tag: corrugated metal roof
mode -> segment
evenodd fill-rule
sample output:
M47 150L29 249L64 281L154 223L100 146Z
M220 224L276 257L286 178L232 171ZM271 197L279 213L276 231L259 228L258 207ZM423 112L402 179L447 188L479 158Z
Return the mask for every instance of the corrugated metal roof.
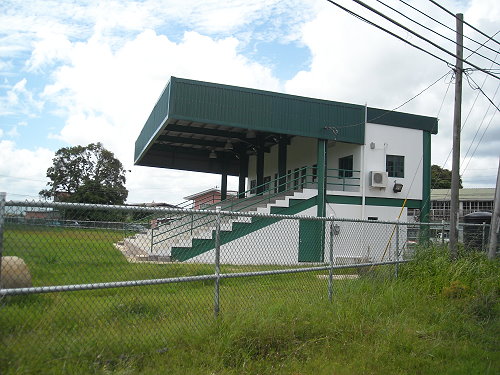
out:
M303 97L253 89L203 82L172 77L168 83L145 124L135 144L135 164L214 173L221 173L223 168L229 175L237 175L239 162L237 154L249 153L248 150L263 147L268 151L277 138L299 136L333 140L350 143L363 144L364 140L366 111L364 106ZM376 119L384 123L394 121L390 125L420 129L430 131L429 118L388 111L384 115L375 109L368 109L368 114L374 111ZM213 151L220 152L222 157L215 160L207 158L208 153ZM235 154L226 153L228 140L235 149ZM250 132L258 133L259 143L250 137Z
M464 188L459 190L459 201L490 201L494 200L495 188ZM431 201L451 201L451 189L431 189Z

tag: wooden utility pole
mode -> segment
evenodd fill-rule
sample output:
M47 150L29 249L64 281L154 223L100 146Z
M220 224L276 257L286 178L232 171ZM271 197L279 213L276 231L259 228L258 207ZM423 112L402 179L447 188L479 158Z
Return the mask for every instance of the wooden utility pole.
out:
M456 39L456 54L457 56L455 68L455 94L454 111L453 134L452 178L451 185L450 227L449 245L450 249L450 254L452 259L457 259L458 228L459 210L460 160L461 117L462 88L463 58L463 14L456 14L456 21L457 34Z
M500 225L500 158L499 161L499 166L497 174L497 179L495 192L494 209L493 214L491 219L490 230L490 236L488 258L490 259L494 259L496 255L497 242Z

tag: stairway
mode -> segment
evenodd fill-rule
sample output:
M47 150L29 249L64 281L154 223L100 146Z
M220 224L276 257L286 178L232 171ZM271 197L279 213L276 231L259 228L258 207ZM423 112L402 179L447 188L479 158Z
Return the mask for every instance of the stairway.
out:
M123 244L120 249L124 254L133 252L137 253L136 261L140 260L157 261L186 261L213 249L215 245L215 237L216 219L215 215L208 215L201 210L198 214L188 214L170 224L162 226L159 230L155 229L153 246L151 246L152 234L150 230L146 233L124 239ZM304 189L272 198L262 203L262 197L247 198L242 202L220 202L221 209L229 211L252 212L267 214L295 215L315 205L317 191L313 189ZM222 216L220 238L221 246L279 221L280 219L260 217Z

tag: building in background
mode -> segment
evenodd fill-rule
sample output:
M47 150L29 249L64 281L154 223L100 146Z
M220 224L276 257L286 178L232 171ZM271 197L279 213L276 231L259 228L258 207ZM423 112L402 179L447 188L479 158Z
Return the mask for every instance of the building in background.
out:
M464 188L459 190L459 218L462 219L466 215L476 212L493 212L495 188ZM450 206L451 198L450 189L431 189L431 198L430 221L450 221Z
M222 200L222 195L221 190L215 187L207 190L184 197L185 201L192 201L192 205L189 207L198 210L201 209L214 208L214 205ZM233 199L237 197L237 192L233 191L227 191L226 200Z

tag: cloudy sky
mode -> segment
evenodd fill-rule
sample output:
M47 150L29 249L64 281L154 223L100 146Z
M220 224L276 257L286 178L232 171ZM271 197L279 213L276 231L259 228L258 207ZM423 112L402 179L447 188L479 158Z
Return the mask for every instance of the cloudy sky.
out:
M10 199L36 198L47 182L45 175L57 148L100 141L120 159L126 168L130 202L181 202L182 197L220 184L219 176L133 166L133 145L146 119L170 76L236 85L390 109L396 108L431 85L435 84L398 110L440 118L439 134L433 137L432 163L451 168L451 146L454 82L450 67L443 62L420 51L357 19L324 0L115 0L1 0L0 5L0 191L6 191ZM500 117L485 95L500 107L499 80L471 68L464 79L463 102L462 174L465 187L494 187L500 150ZM449 50L455 51L452 43L408 20L384 5L390 6L437 33L454 40L455 19L426 0L405 0L422 14L397 0L366 0L367 3ZM500 30L500 3L496 0L439 1L453 13L463 13L466 21L491 36ZM408 32L399 30L350 0L337 0L340 4L397 33L404 38L452 64L454 59ZM500 76L499 43L489 41L467 60ZM466 47L475 51L487 38L465 25ZM236 186L236 180L230 180L230 188ZM442 25L423 15L430 15Z

